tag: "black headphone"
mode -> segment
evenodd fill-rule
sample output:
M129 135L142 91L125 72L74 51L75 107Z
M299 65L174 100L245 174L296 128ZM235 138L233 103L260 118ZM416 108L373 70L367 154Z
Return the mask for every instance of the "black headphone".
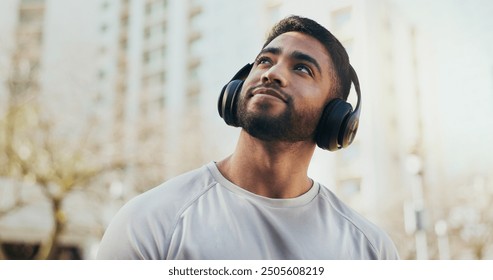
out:
M351 80L354 85L357 96L357 104L354 111L351 104L339 98L333 99L326 105L324 109L317 127L315 138L316 143L320 148L332 151L348 147L354 140L358 127L361 108L361 95L359 81L356 72L350 64L350 70ZM219 97L218 104L218 110L219 114L228 125L238 127L237 116L237 106L243 83L252 68L253 64L247 64L236 73L229 83L224 86Z

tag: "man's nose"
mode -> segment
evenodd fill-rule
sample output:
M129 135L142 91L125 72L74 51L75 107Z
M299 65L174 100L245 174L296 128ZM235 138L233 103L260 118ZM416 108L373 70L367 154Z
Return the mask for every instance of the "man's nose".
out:
M285 87L287 84L287 76L286 69L284 69L282 65L276 64L271 67L266 71L262 74L261 79L263 83L276 83L281 87Z

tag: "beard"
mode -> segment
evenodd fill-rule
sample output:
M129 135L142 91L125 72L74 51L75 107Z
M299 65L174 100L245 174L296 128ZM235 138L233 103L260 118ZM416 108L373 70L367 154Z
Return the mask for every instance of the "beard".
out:
M309 140L314 141L314 137L319 118L320 112L312 110L307 110L297 111L294 106L292 98L283 93L286 98L286 107L282 112L275 115L270 111L271 104L265 103L258 105L255 111L248 110L248 102L252 96L251 93L256 87L252 87L246 93L241 95L238 104L238 113L237 118L239 126L243 128L247 133L254 137L264 141L300 142Z

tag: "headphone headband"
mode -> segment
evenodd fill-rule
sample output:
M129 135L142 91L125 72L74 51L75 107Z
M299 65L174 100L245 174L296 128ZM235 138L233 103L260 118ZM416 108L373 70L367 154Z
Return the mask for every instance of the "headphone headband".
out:
M350 65L351 80L355 88L355 89L357 96L357 103L353 114L357 115L359 117L361 109L361 94L359 80L357 75L353 67Z
M357 96L357 101L355 109L350 114L344 122L345 132L341 131L341 133L338 138L339 145L338 149L347 147L352 143L356 135L357 130L359 125L359 118L361 110L361 94L359 80L354 68L350 65L351 80L354 86Z

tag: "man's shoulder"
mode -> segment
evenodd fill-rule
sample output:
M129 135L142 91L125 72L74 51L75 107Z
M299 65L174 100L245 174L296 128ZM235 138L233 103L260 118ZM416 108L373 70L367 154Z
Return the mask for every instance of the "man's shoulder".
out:
M394 259L399 257L398 256L396 249L391 239L385 231L374 223L357 212L341 200L332 192L328 188L321 186L321 195L326 201L339 218L340 222L346 224L354 229L353 233L360 235L360 237L365 239L374 250L376 255L375 257L379 259L386 258Z
M369 220L364 217L340 199L330 190L326 187L322 186L320 192L325 201L329 204L331 209L335 211L341 218L350 222L359 227L365 227L373 225Z
M214 185L214 179L207 166L202 167L188 172L173 178L156 187L133 198L124 205L117 213L108 227L102 240L98 254L98 259L162 259L166 258L168 246L176 223L182 213L198 198Z
M207 164L197 169L182 174L172 178L153 188L130 199L118 212L115 216L114 221L122 221L130 227L144 229L157 224L165 230L170 228L184 211L213 186L215 181L208 168Z
M151 212L156 211L160 212L164 209L169 210L172 208L180 207L189 203L207 191L215 182L214 178L205 164L204 166L187 172L172 178L153 188L135 197L128 202L128 207L133 207L137 208L139 212L147 212Z

